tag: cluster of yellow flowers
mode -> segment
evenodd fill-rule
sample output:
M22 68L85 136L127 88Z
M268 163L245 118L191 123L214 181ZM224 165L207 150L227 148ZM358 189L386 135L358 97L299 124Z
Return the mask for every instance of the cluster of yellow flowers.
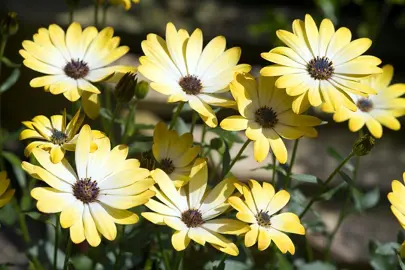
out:
M34 156L40 166L23 161L22 168L33 177L45 182L50 187L36 187L30 193L37 201L37 208L44 213L60 213L60 222L63 228L70 228L70 239L76 244L86 240L91 246L99 246L102 236L113 241L117 234L116 224L135 224L140 218L128 209L144 204L151 211L141 213L144 218L158 225L166 225L174 229L172 243L175 250L185 250L191 239L202 246L207 242L217 249L231 255L238 255L238 247L222 234L244 235L247 248L257 243L259 250L267 250L272 240L282 253L295 253L295 246L285 233L306 234L297 214L286 212L279 213L291 198L286 190L275 191L273 185L252 180L245 184L232 177L219 181L211 190L208 186L208 168L206 159L198 156L202 149L194 143L192 133L180 135L162 123L156 125L153 137L152 155L155 162L153 168L143 168L137 159L127 159L128 147L120 144L111 149L110 140L103 132L91 129L89 125L82 126L84 115L80 109L67 124L66 113L49 117L41 115L23 123L27 128L20 133L20 140L31 139L24 154ZM383 125L397 131L401 126L396 118L405 114L405 99L399 97L405 93L405 84L389 85L393 75L393 66L377 67L382 62L374 56L363 55L371 45L371 40L362 38L351 41L351 31L343 27L336 30L330 20L324 19L318 28L311 16L306 14L305 21L297 20L293 21L293 33L279 29L277 36L285 45L261 54L263 58L274 63L261 69L258 80L250 74L251 67L247 64L238 64L242 50L237 47L226 49L226 39L221 36L214 38L203 48L203 32L197 28L191 35L184 29L177 30L171 22L166 25L166 39L150 33L141 45L145 55L140 58L139 72L151 81L150 88L168 96L168 102L188 103L208 127L217 127L218 120L211 106L234 108L238 114L225 118L219 126L228 131L245 131L247 142L254 141L254 159L262 163L271 150L280 163L287 163L288 155L283 139L295 140L301 137L316 138L321 119L303 113L311 106L321 106L324 111L333 113L337 122L348 120L350 131L358 131L365 124L374 137L381 138ZM24 59L24 65L47 75L35 78L29 83L33 87L41 87L53 94L62 94L73 103L80 99L85 114L93 119L99 115L100 103L98 98L101 93L98 82L118 82L126 72L135 72L137 68L130 66L108 66L130 51L127 46L119 46L120 38L113 36L114 30L108 27L99 32L95 27L82 28L79 23L72 23L66 32L57 25L39 29L31 41L24 41L20 53ZM397 181L393 181L393 192L388 195L393 205L392 210L405 228L405 208L401 199L405 193L405 187ZM75 169L65 156L65 150L74 151ZM237 211L236 219L220 217L233 208ZM0 204L11 198L13 191L9 190L0 197ZM0 194L4 193L8 185L1 185L6 175L0 174Z

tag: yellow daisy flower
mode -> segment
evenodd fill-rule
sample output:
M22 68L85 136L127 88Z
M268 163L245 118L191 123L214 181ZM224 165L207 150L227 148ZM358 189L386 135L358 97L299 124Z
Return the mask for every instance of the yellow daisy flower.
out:
M381 138L383 134L382 124L383 125L392 130L399 130L401 126L399 121L395 118L405 115L405 98L400 98L405 92L405 84L398 84L390 85L393 75L393 67L390 65L384 65L382 74L375 75L361 81L363 84L368 85L377 91L377 95L370 96L369 98L358 96L351 94L351 96L359 110L353 112L344 107L339 108L334 114L333 119L337 122L341 122L349 120L349 129L353 132L358 132L365 124L373 136L377 138ZM324 105L323 110L327 112L333 112L332 108Z
M401 182L397 180L393 180L392 183L392 190L394 190L387 195L389 201L392 205L391 206L391 210L399 222L401 226L405 229L405 209L404 205L403 198L405 198L405 187ZM401 246L400 251L400 256L405 259L405 241L404 241ZM403 173L403 179L405 182L405 173Z
M139 0L131 0L133 1L129 0L109 0L110 4L115 5L123 5L125 9L125 10L129 10L131 7L132 3L137 4L141 1Z
M226 45L226 41L223 36L219 36L210 41L204 49L202 31L197 28L190 36L186 30L180 29L178 32L172 23L168 23L166 29L166 41L154 34L149 34L146 39L142 43L142 48L145 55L140 60L139 72L153 82L150 85L153 89L165 95L169 96L168 102L175 102L180 101L189 102L190 107L197 112L208 126L214 127L218 124L216 116L210 105L228 107L234 106L234 101L228 100L221 94L229 90L229 84L232 80L234 72L239 71L249 72L251 68L250 65L244 64L237 65L241 54L241 49L238 47L234 47L225 51Z
M153 139L154 143L152 147L153 155L158 163L158 167L162 170L173 180L176 187L180 187L188 183L192 166L195 159L200 151L200 146L193 146L193 137L191 133L186 133L181 136L179 136L177 132L173 130L168 130L164 123L161 122L156 125L154 132Z
M28 157L31 153L33 149L38 147L42 149L50 151L50 158L53 163L58 163L64 158L65 150L74 151L77 138L77 133L84 120L84 115L78 110L70 122L66 126L66 110L63 115L54 115L50 117L50 119L43 115L39 115L33 118L32 121L26 121L22 122L27 128L20 133L19 139L24 140L29 139L33 141L28 144L23 153ZM92 139L99 139L105 137L105 134L96 130L92 130ZM92 146L92 151L97 150L97 146L93 141Z
M19 51L25 60L23 62L26 67L48 75L35 78L30 82L30 87L45 87L45 89L55 95L62 93L69 101L75 102L82 96L82 105L87 115L93 119L98 116L100 105L98 99L98 95L101 91L92 83L103 81L110 78L115 74L120 74L113 79L117 79L126 72L135 72L137 68L128 66L107 66L123 56L129 51L129 47L125 46L119 46L120 37L113 37L114 31L111 27L104 28L100 33L93 25L82 30L80 23L73 22L69 27L66 32L56 24L50 25L48 29L41 27L33 37L33 41L27 40L23 41L22 45L24 49Z
M261 74L265 76L282 76L275 81L278 88L286 88L287 94L294 97L292 108L294 112L301 113L308 109L310 105L318 106L324 103L328 104L336 110L342 105L354 111L358 108L348 94L352 93L366 97L370 94L375 94L375 90L368 86L360 83L359 79L381 72L381 68L376 67L382 62L377 57L362 54L371 46L372 41L367 38L362 38L351 41L352 36L349 29L342 27L335 31L333 24L329 19L324 19L318 29L316 24L310 15L305 15L305 22L297 19L293 23L293 33L283 30L277 30L277 37L289 47L277 47L266 53L262 53L263 58L276 64L262 68Z
M167 225L175 230L171 240L174 248L178 251L184 250L188 245L191 240L203 245L207 242L217 249L230 255L237 256L239 252L237 246L220 234L233 234L238 235L247 232L249 227L242 222L232 219L216 218L230 208L226 201L232 194L235 188L233 184L238 180L231 178L223 180L215 187L211 190L207 190L208 169L205 159L200 158L195 161L191 172L189 184L177 190L170 178L162 170L158 169L151 172L152 177L160 188L152 188L156 192L156 196L161 202L152 199L144 205L154 212L145 212L141 215L153 223L160 225Z
M245 247L251 247L258 241L258 249L262 251L268 248L272 241L273 241L281 252L285 254L287 251L291 254L295 254L295 248L293 242L284 232L305 235L305 229L300 222L299 218L296 214L288 212L277 214L288 202L290 198L290 194L286 191L282 190L276 193L272 185L263 181L262 187L256 180L249 180L250 189L247 185L238 185L238 189L243 194L244 202L240 197L233 196L228 199L229 204L238 211L236 217L243 222L250 223L250 231L245 234Z
M314 127L320 124L321 120L315 117L306 115L297 115L291 110L292 98L283 91L274 86L275 77L262 77L261 75L257 83L253 75L240 73L236 75L230 86L232 94L236 101L240 115L231 116L223 120L220 125L223 129L234 131L246 130L245 134L249 139L254 141L254 156L257 162L262 162L266 157L271 149L280 163L286 163L287 159L287 150L282 138L293 140L297 139L303 136L310 137L317 137L317 132Z
M12 198L15 192L15 190L13 189L8 189L8 188L10 184L10 179L8 179L6 171L0 171L0 208L6 205Z
M128 147L124 145L119 145L110 150L110 140L106 137L97 141L98 149L91 154L90 149L92 140L90 127L86 125L81 128L77 141L75 154L76 172L65 158L58 164L50 162L49 153L39 148L33 149L33 154L41 166L36 166L23 161L22 167L31 175L46 182L50 187L36 187L31 192L31 196L38 201L37 206L38 210L45 213L60 213L60 223L63 228L70 228L70 237L73 243L79 243L85 240L92 246L98 246L101 241L100 234L111 241L116 238L117 232L115 223L120 224L133 224L140 220L138 216L127 209L144 204L154 195L153 191L147 190L155 183L149 177L149 171L139 167L139 161L135 159L126 159L128 152Z

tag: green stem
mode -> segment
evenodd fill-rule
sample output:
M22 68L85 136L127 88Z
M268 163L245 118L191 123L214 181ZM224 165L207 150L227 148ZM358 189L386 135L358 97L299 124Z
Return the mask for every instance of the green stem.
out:
M98 26L98 21L99 5L100 5L99 0L95 0L94 16L94 24L97 29Z
M57 270L57 261L59 238L59 219L57 215L56 214L55 235L54 250L53 265L53 269L56 270Z
M310 247L309 242L307 237L306 235L304 239L305 243L305 247L307 255L307 260L308 262L312 262L313 260L313 252L311 246Z
M171 270L169 259L164 251L163 242L161 238L161 234L159 230L158 229L157 234L158 243L161 253L162 253L163 261L165 266L165 270Z
M273 185L274 187L277 184L276 179L276 172L277 164L277 160L273 152L272 155L271 153L273 163L272 170L272 177L271 182Z
M0 42L0 59L3 57L7 41L7 36L3 35L4 36L0 37L1 41ZM3 142L4 141L0 140L0 170L5 170L5 166L2 151L3 153ZM2 138L4 138L2 134L1 120L1 116L0 119L0 134ZM1 77L2 61L0 61L0 79ZM1 107L1 92L0 94L0 109Z
M225 263L225 260L230 256L226 253L223 253L223 255L218 265L215 269L224 269L225 267L222 268L221 266Z
M24 241L27 245L30 244L31 241L27 225L26 223L25 214L23 213L19 204L15 198L13 198L13 200L12 204L14 209L17 214L18 212L18 220L21 231Z
M192 116L192 120L190 129L190 133L193 134L193 133L197 119L198 119L198 114L194 111L193 110Z
M107 12L109 7L108 1L105 1L105 3L103 7L102 20L102 26L105 27L106 27L107 16Z
M176 252L176 258L175 263L173 269L174 270L179 270L181 263L182 259L183 261L184 254L184 250L182 251Z
M299 139L297 139L296 141L295 139L292 155L288 169L285 182L284 189L289 188L291 180L292 169L294 165L296 157L299 141Z
M66 250L65 251L65 258L64 263L63 270L67 270L68 268L68 264L71 252L72 246L72 240L71 242L70 238L69 234L68 234Z
M69 10L69 23L70 25L73 21L74 17L74 9L72 6Z
M300 219L304 217L304 216L316 200L318 200L321 195L323 194L326 189L328 185L333 179L334 177L340 170L354 155L354 154L352 151L335 169L329 176L319 191L310 201L299 217Z
M114 129L115 120L121 108L121 103L117 103L110 122L109 128L109 132L108 132L110 140L114 143L113 133Z
M129 124L132 122L133 124L135 121L135 114L136 108L138 103L136 99L131 105L130 103L130 111L126 120L124 129L124 133L122 141L123 144L126 144L127 141L129 136L130 136L128 128L129 128Z
M347 207L349 203L350 199L351 192L350 191L350 186L345 200L343 207L340 212L337 224L336 225L332 232L328 237L327 247L326 249L325 256L325 260L327 260L327 262L330 258L330 253L333 241L334 238L339 229L342 224L344 219L347 215L346 214Z
M207 130L206 125L204 122L202 129L201 142L201 156L205 157L204 156L204 143Z
M125 232L125 228L124 225L121 225L120 231L120 235L118 239L117 238L118 244L118 250L119 250L117 255L116 256L116 260L114 265L114 269L117 270L119 269L120 262L122 254L122 248L120 246L121 240L124 236Z
M178 117L179 117L180 114L183 108L185 103L184 102L180 102L175 113L172 118L169 126L169 130L172 130L174 127Z
M227 170L226 170L222 176L223 177L225 177L230 171L235 164L239 159L241 156L243 152L249 144L250 143L250 139L247 139L240 149L236 156L235 157L232 161L230 165Z
M330 259L330 254L333 241L335 236L338 231L344 220L349 214L347 211L349 209L347 209L349 205L352 192L351 191L351 187L349 187L348 190L344 204L339 214L338 222L337 223L334 229L328 238L328 242L325 255L325 260L329 261ZM353 180L353 184L355 184L357 179L357 175L360 164L360 156L356 156L356 160L352 178ZM363 135L363 131L361 128L358 133L358 138L361 138Z

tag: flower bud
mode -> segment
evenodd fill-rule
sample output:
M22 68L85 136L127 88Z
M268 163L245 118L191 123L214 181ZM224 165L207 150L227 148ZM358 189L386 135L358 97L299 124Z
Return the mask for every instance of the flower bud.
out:
M128 103L133 97L135 93L135 89L137 84L136 74L129 72L122 77L118 83L115 88L114 95L117 101L117 102L124 103Z
M142 81L138 83L135 89L135 95L137 99L141 100L145 98L148 93L149 89L149 83L145 81Z
M13 35L17 32L19 27L17 19L17 14L14 12L9 12L6 17L1 20L0 25L0 32L2 36L6 36Z
M210 148L215 150L219 150L223 145L223 143L221 139L219 138L213 138L210 142Z
M366 155L371 151L375 144L375 140L371 135L367 134L365 134L365 135L358 139L354 144L352 148L352 152L357 156L362 156Z

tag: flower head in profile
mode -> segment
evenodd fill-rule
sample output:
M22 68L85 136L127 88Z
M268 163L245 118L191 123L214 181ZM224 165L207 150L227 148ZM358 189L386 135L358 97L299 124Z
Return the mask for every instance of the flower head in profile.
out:
M109 0L109 3L113 5L120 5L124 6L125 10L129 10L131 7L132 3L137 4L139 4L140 0Z
M388 194L388 199L391 204L391 210L399 222L403 229L405 229L405 209L404 205L405 193L405 188L404 184L397 180L393 180L392 183L392 190L393 191ZM400 250L400 254L403 259L405 256L405 241L404 241L401 246ZM403 179L405 182L405 173L403 173Z
M217 249L223 252L234 256L238 255L238 250L237 246L220 234L233 234L238 235L247 231L249 227L242 222L232 219L216 218L230 208L229 204L226 201L233 193L235 189L234 184L237 180L233 178L226 179L217 184L211 191L207 190L208 169L205 159L199 158L195 162L191 171L189 184L177 190L170 178L162 170L158 169L151 172L151 175L158 185L159 188L154 188L156 196L161 202L152 199L144 205L154 212L145 212L141 215L153 223L160 225L166 225L176 230L171 239L174 248L178 251L185 249L191 240L203 245L207 242Z
M166 126L162 121L156 125L154 132L152 151L157 162L157 166L167 174L171 180L173 180L176 187L180 187L188 183L190 177L189 177L193 163L200 151L200 146L193 146L193 136L189 132L179 136L177 132L173 130L168 130Z
M50 119L43 115L39 115L33 118L32 121L26 121L22 122L27 128L20 133L19 140L25 140L27 139L32 140L25 149L24 153L27 157L31 154L32 150L39 147L50 152L50 158L53 163L58 163L64 158L65 150L74 151L77 138L77 134L84 120L84 116L79 109L68 124L66 120L66 110L63 115L54 115L50 117ZM99 139L105 137L104 133L96 130L92 130L92 139ZM97 149L97 145L92 141L92 150Z
M203 38L201 29L196 29L191 35L184 29L177 30L172 23L168 23L166 29L166 41L154 34L148 34L147 39L142 42L142 48L145 55L140 60L139 72L152 81L151 88L165 95L169 96L168 102L175 102L179 101L188 102L191 108L197 112L208 126L213 127L217 126L217 118L210 105L228 107L234 106L234 102L224 97L221 93L227 92L234 73L237 71L249 72L251 67L245 64L237 65L241 54L241 48L234 47L225 51L226 45L226 41L223 36L219 36L210 41L203 50Z
M231 116L224 119L221 123L221 127L226 130L236 131L245 130L246 135L249 139L254 141L254 156L257 162L263 161L267 156L271 148L279 162L284 163L287 161L287 150L282 138L293 140L297 139L303 136L310 137L317 137L317 132L314 127L320 124L321 120L315 117L307 115L297 115L291 110L292 98L283 91L274 86L275 77L265 77L261 76L257 82L252 75L240 73L236 75L230 86L232 94L236 101L240 115Z
M92 135L90 127L86 125L81 128L77 141L75 155L76 170L74 170L67 160L63 158L60 163L55 164L50 161L49 153L39 148L33 149L33 154L40 166L33 165L24 161L22 166L30 175L45 182L50 187L36 187L31 192L31 196L38 201L37 206L38 210L45 213L60 213L60 223L63 228L70 228L70 238L75 243L79 243L85 240L92 246L98 246L101 241L100 234L110 241L116 239L117 231L115 223L120 224L134 224L140 219L136 214L126 210L145 203L155 194L148 189L155 183L149 177L149 171L140 167L137 159L126 159L128 152L128 147L120 144L111 150L108 137L97 140L98 147L96 151L91 152Z
M377 95L369 96L368 98L351 94L350 96L356 104L358 110L354 112L349 110L345 107L341 107L334 113L333 118L336 122L341 122L349 120L349 127L350 131L355 132L359 130L365 125L373 136L377 138L381 138L383 134L383 126L393 130L399 130L401 126L399 121L395 118L405 115L405 98L399 97L405 94L405 84L396 84L390 85L393 75L393 68L390 64L383 67L383 73L368 77L368 78L361 81L364 85L368 85L377 91ZM329 112L334 111L329 107L324 105L323 110Z
M15 190L13 189L9 189L10 181L7 176L7 172L5 171L0 171L0 208L7 204L12 198L15 192Z
M83 29L79 23L74 22L69 27L66 32L56 24L50 25L48 29L41 27L33 37L33 41L29 40L25 40L22 44L23 48L20 52L24 59L23 64L32 69L48 75L35 78L30 82L30 87L43 87L54 95L63 94L69 101L74 102L82 97L82 105L86 114L92 119L98 116L100 105L98 99L98 95L100 91L93 83L100 82L108 79L117 80L126 72L135 72L136 68L128 66L107 66L109 65L124 55L129 51L129 47L125 46L119 46L120 41L120 37L113 37L114 31L110 26L99 32L95 27L91 26Z
M238 186L238 190L243 194L243 200L236 196L229 197L228 201L238 212L236 216L239 220L250 224L250 230L245 235L245 243L246 247L251 247L257 242L259 251L266 250L273 241L278 248L283 254L288 251L291 255L295 253L295 247L292 241L285 233L293 233L303 235L305 234L305 229L300 222L299 218L296 214L288 212L277 214L288 202L290 198L290 194L286 191L282 190L276 193L272 185L265 182L261 185L256 180L249 180L249 186L243 184Z
M381 73L381 69L376 66L382 62L377 57L366 55L361 55L371 47L371 40L367 38L361 38L351 41L352 36L349 29L342 27L335 31L333 23L328 19L323 19L319 29L311 16L306 14L304 22L298 19L293 22L293 33L283 30L277 30L277 36L287 47L277 47L266 53L262 53L263 58L276 64L262 68L261 74L265 76L280 76L275 83L277 87L286 89L287 94L294 97L292 108L294 112L301 113L308 109L310 105L318 106L324 102L336 110L343 105L354 112L357 108L349 94L350 93L366 97L370 94L375 94L375 90L369 86L360 83L359 79L364 78L372 74Z

